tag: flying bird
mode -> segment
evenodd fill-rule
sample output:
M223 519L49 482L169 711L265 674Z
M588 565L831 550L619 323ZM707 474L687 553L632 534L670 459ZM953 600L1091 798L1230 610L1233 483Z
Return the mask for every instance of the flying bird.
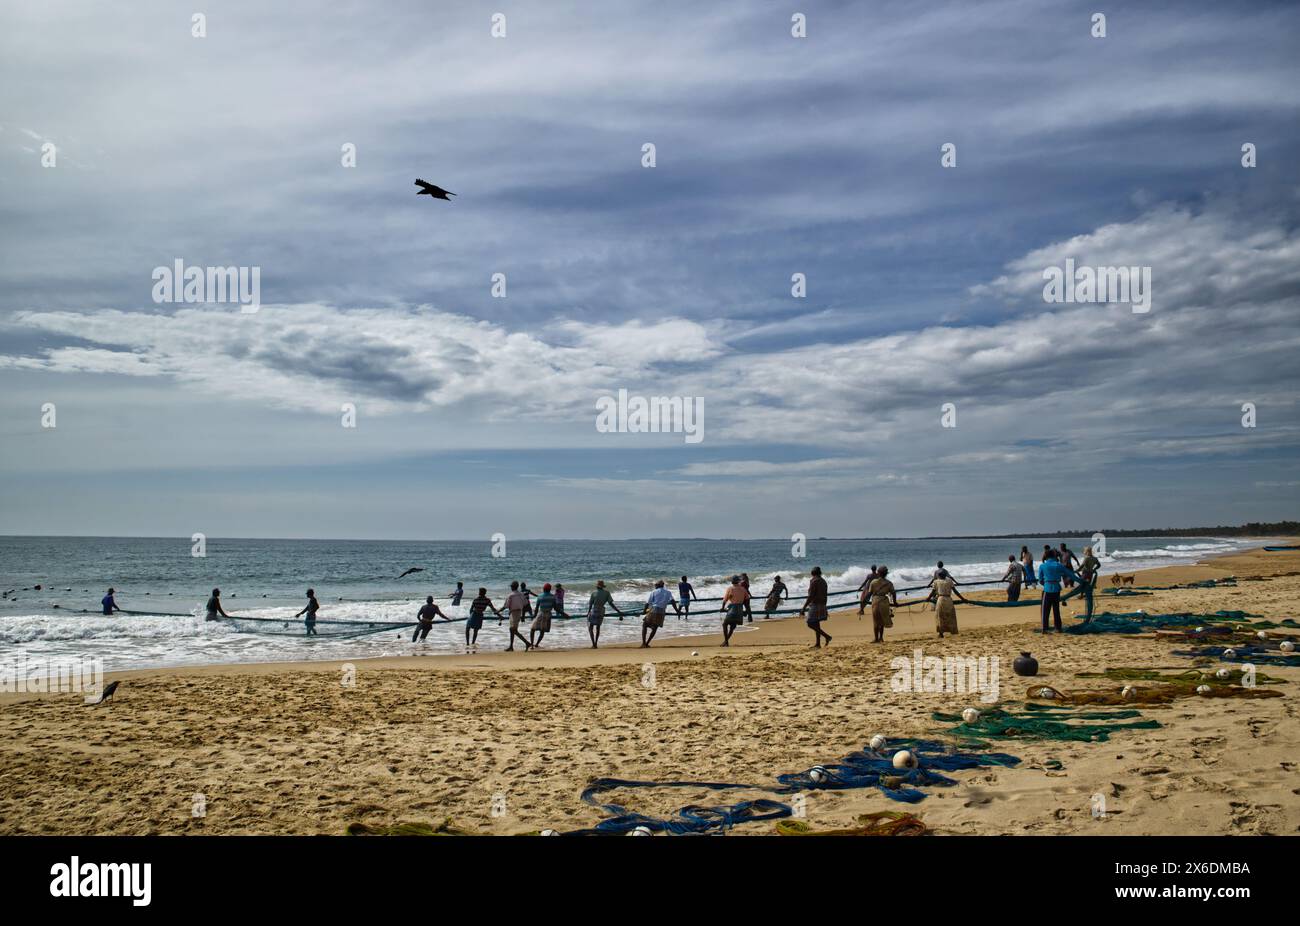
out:
M423 567L411 567L401 574L398 578L402 578L410 574L424 571Z
M433 197L449 201L449 197L456 195L445 190L440 187L417 178L414 184L422 188L418 191L417 195L429 195Z

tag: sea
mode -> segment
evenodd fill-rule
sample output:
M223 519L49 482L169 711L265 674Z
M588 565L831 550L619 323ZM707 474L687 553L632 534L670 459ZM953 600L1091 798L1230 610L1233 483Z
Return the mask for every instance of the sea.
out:
M745 570L759 601L779 574L799 604L813 566L820 565L832 591L858 587L874 564L886 564L897 587L925 584L940 559L960 582L996 580L1005 572L1007 557L1027 545L1038 561L1044 544L1058 545L1060 537L925 539L809 539L803 551L787 540L667 539L608 541L553 540L509 541L503 549L489 540L436 542L334 540L208 539L199 557L190 538L0 537L0 660L101 660L105 670L284 661L353 659L414 654L443 655L464 652L464 622L437 623L423 643L412 643L411 628L390 627L360 636L306 635L292 616L305 605L307 587L316 589L322 621L411 622L429 594L451 618L466 618L468 603L483 585L499 607L512 580L522 580L539 593L544 582L565 584L567 611L580 613L595 582L602 578L618 603L637 608L661 577L673 593L681 576L688 575L700 598L720 597L732 574ZM1109 538L1102 573L1192 562L1260 544L1258 539L1164 536ZM660 638L718 629L718 602L697 602L686 621L669 613ZM547 649L589 646L585 620L558 620L543 644ZM639 639L640 619L619 620L611 612L604 623L602 645ZM204 621L203 606L215 586L231 616L265 619L245 624ZM479 637L480 651L505 648L509 629L490 614ZM101 615L100 601L111 585L119 607L135 614ZM459 580L468 592L463 604L453 607L446 600ZM1080 556L1088 538L1066 538ZM277 633L248 632L249 627L275 629Z

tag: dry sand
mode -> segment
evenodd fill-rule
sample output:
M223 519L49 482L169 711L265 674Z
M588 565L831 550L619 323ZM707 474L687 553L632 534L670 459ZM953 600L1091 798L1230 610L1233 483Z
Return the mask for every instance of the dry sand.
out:
M1063 689L1117 685L1074 675L1118 666L1189 668L1165 639L1035 634L1037 610L958 607L961 635L937 640L932 611L900 610L884 645L870 644L870 619L839 611L829 621L834 647L813 651L810 631L798 620L759 622L721 650L719 635L669 639L646 651L637 647L356 661L355 686L345 688L341 663L205 667L118 673L124 684L113 703L86 707L78 695L0 697L0 833L71 834L339 834L352 822L443 821L484 833L505 834L593 826L603 814L578 799L592 777L772 783L775 775L837 760L880 732L889 738L940 733L930 712L979 705L973 696L893 692L889 660L922 646L926 655L1001 656L1003 703L1022 704L1028 682L1011 674L1011 659L1028 649L1041 661L1041 682ZM1109 742L1001 741L997 747L1023 758L1019 768L954 772L958 786L934 789L915 806L894 803L875 789L814 792L807 797L808 822L818 828L851 825L858 813L912 809L936 832L967 834L1295 834L1300 828L1300 726L1296 723L1300 668L1269 668L1265 671L1288 680L1283 698L1260 700L1189 698L1142 711L1163 727L1115 734ZM1099 610L1193 611L1244 610L1276 620L1296 616L1300 553L1251 551L1197 565L1144 571L1138 583L1160 585L1228 575L1270 577L1229 588L1172 590L1117 603L1099 595ZM764 793L647 789L611 795L635 811L666 816L687 803L722 804ZM771 822L740 826L735 833L771 833ZM1105 794L1107 815L1092 816L1092 795ZM206 817L192 816L193 795L205 795ZM481 641L486 649L499 643L490 621ZM646 662L654 665L654 687L643 685Z

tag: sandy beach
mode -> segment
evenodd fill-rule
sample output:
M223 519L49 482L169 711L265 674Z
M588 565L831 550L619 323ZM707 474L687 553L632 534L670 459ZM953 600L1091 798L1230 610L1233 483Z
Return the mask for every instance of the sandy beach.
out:
M591 778L741 782L775 786L775 776L837 761L879 733L889 738L941 736L948 727L930 714L981 705L974 695L893 691L890 660L922 648L926 656L1000 657L1002 705L1023 705L1029 681L1011 674L1011 659L1026 649L1042 664L1036 686L1119 689L1119 682L1075 676L1117 667L1190 669L1192 660L1170 654L1180 647L1154 635L1039 635L1037 608L994 609L958 604L959 636L937 639L932 610L900 609L883 645L871 645L871 623L852 610L836 612L827 625L835 644L817 652L802 620L758 621L723 650L715 613L693 615L704 634L633 647L503 654L505 635L489 620L477 655L356 661L353 681L342 663L258 664L114 673L123 684L111 704L90 708L76 695L0 695L0 834L342 834L350 824L443 823L490 835L592 827L606 815L578 798ZM915 806L891 801L875 788L809 793L806 822L816 830L852 826L859 813L908 809L938 834L1294 834L1300 831L1300 725L1296 725L1300 669L1268 666L1285 696L1259 700L1193 697L1140 709L1159 729L1116 732L1108 741L998 740L991 747L1022 759L1017 767L953 772L957 786L933 789ZM1098 595L1098 610L1150 612L1240 610L1275 621L1293 617L1300 586L1300 553L1255 550L1190 565L1144 571L1136 584L1158 586L1236 575L1236 587L1173 589L1127 600ZM770 795L765 792L650 788L612 793L610 799L642 813L665 817L689 803L716 804ZM737 826L735 834L772 834L771 821ZM1092 813L1097 794L1105 795L1105 817ZM195 795L202 795L206 815L194 816Z

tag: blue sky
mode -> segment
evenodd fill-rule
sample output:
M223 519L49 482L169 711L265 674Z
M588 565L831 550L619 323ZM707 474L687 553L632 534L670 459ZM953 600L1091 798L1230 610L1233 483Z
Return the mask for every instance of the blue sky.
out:
M1288 4L1137 3L1108 11L1106 38L1091 36L1094 3L806 3L807 38L790 36L790 10L754 3L494 3L339 5L305 11L245 2L208 7L206 38L192 37L190 11L147 1L122 11L74 1L7 11L0 44L0 390L0 532L427 538L692 536L893 535L1224 523L1296 517L1300 282L1297 57L1300 11ZM151 272L174 262L261 267L262 309L153 303ZM1045 304L1041 271L1065 261L1152 268L1153 306ZM595 401L618 391L701 398L706 437L598 433ZM414 196L418 176L459 194L450 204ZM807 298L791 297L791 274L807 275ZM340 427L342 404L357 407L357 428ZM492 274L506 274L507 298L491 297ZM506 14L506 37L490 36L492 13ZM940 166L942 144L956 144L957 166ZM41 428L43 404L56 405L57 428ZM1256 145L1258 166L1241 166L1242 144ZM1244 402L1256 405L1257 427L1241 427ZM943 404L956 406L956 428L940 427ZM340 165L343 144L356 145L357 167ZM56 145L57 166L41 166L44 144ZM644 143L656 145L656 166L641 166Z

